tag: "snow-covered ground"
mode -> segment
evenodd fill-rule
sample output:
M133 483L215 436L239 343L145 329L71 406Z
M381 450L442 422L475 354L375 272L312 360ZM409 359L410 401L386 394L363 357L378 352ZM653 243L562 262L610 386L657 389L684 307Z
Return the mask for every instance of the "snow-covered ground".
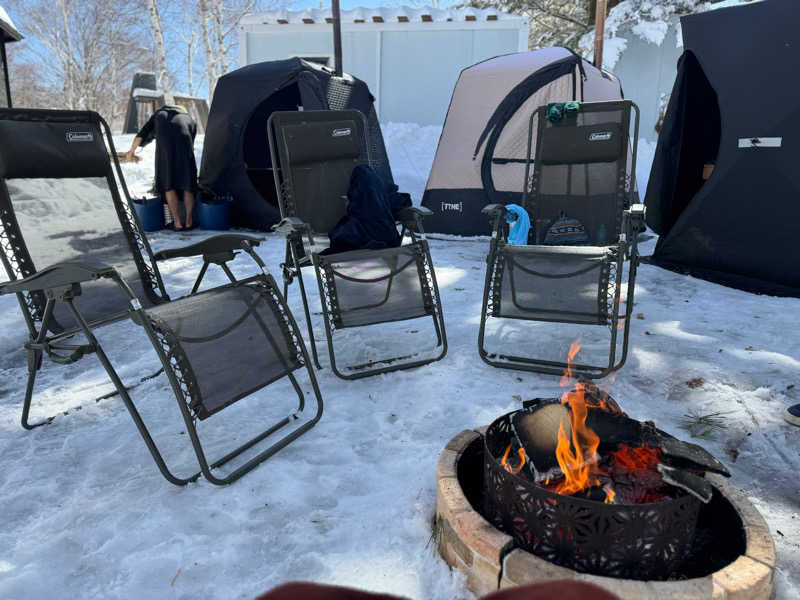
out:
M349 585L424 599L470 598L462 578L449 570L430 545L436 459L444 444L459 431L485 424L519 405L519 400L554 392L555 378L490 368L477 357L476 342L487 241L432 239L431 245L444 307L450 351L444 360L421 368L349 382L337 379L327 367L318 373L326 411L315 428L235 484L220 489L202 480L179 489L163 481L120 400L91 401L111 388L93 357L66 368L46 361L38 381L35 415L51 415L78 405L84 407L30 433L19 426L19 417L27 372L25 354L26 330L14 297L0 299L0 598L248 598L286 580L309 580ZM684 415L720 413L726 427L702 443L730 467L734 480L766 518L778 549L777 598L800 598L800 430L782 422L784 407L800 400L800 339L797 335L800 300L757 296L643 265L639 273L628 363L607 387L633 418L651 419L679 438L689 437L679 426ZM163 376L138 385L132 395L175 469L184 474L195 466L175 401ZM384 128L389 155L399 184L419 201L436 146L439 130L392 124ZM236 439L292 407L288 388L278 384L200 424L212 447L219 447L226 423ZM129 321L101 329L98 337L127 383L155 371L157 360L141 329ZM573 333L562 327L524 323L492 328L493 333L563 357ZM199 261L178 259L160 267L174 297L189 288ZM136 194L145 193L152 176L152 148L146 148L141 164L125 168ZM258 251L275 275L283 258L283 239L267 234ZM182 244L205 234L154 234L150 239L156 249ZM378 342L367 333L351 332L351 343L368 348ZM299 319L302 312L296 288L289 294L292 309ZM239 275L251 272L244 257L236 262ZM583 336L589 352L597 331ZM221 283L224 278L214 271L208 283ZM117 140L123 151L131 139ZM320 343L321 318L315 315Z

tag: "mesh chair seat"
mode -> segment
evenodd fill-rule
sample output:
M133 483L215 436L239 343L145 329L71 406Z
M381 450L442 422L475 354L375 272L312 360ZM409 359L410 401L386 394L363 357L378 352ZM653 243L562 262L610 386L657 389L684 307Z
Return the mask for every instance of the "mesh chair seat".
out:
M398 321L432 315L434 310L430 286L424 274L424 257L418 243L389 249L346 252L317 258L327 286L328 307L335 328L343 328Z
M214 289L148 309L146 313L155 329L162 334L169 347L169 351L179 364L191 399L190 406L199 419L204 419L219 410L303 366L301 351L291 336L289 324L267 287L260 285L245 285L235 284Z
M514 246L508 245L499 250L492 290L491 316L532 320L604 325L608 320L608 288L611 263L616 260L617 249L612 247Z

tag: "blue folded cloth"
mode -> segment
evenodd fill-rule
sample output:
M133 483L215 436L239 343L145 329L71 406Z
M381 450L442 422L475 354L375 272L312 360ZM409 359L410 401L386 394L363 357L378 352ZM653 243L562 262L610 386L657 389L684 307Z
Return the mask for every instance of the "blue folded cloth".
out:
M516 204L509 204L505 206L506 212L505 218L508 223L513 223L508 236L508 243L515 245L526 245L530 228L530 219L528 213L523 207Z

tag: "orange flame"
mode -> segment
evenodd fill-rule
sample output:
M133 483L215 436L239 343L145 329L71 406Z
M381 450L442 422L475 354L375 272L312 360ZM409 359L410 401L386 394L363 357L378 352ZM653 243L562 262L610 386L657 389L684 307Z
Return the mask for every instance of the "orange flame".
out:
M567 435L562 423L559 424L558 441L555 454L564 477L556 486L555 491L560 494L571 495L599 484L597 461L597 449L600 443L599 436L590 428L585 425L588 411L584 396L583 384L577 384L573 391L565 393L562 397L562 404L570 404L570 414L571 436Z
M520 463L515 467L511 465L508 461L508 459L512 446L513 445L509 444L501 460L501 464L506 471L510 473L515 474L519 473L522 469L526 462L526 456L524 450L521 448L518 449L518 455L520 459Z
M560 387L565 387L571 384L573 377L571 366L575 357L581 348L581 344L580 340L575 340L571 345L568 354L568 361L567 359L568 366L559 383Z
M552 488L556 493L571 495L600 484L597 451L600 441L599 437L586 423L588 412L584 384L578 382L572 391L563 393L561 403L568 404L570 409L569 413L571 436L567 435L562 423L559 424L558 441L555 453L560 468L565 477ZM572 343L568 356L568 366L560 382L561 387L572 384L572 364L581 347L580 340ZM605 503L612 503L616 492L607 486L604 488L606 495Z

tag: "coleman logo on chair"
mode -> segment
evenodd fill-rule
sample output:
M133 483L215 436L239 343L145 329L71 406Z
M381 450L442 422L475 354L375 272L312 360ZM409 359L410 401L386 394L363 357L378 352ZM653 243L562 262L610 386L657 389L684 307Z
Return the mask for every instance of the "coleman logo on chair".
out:
M337 128L339 129L334 129L332 132L332 137L341 137L350 136L351 134L351 129L349 128Z
M613 135L611 131L600 131L598 132L594 132L590 133L588 139L590 142L601 141L609 141Z
M89 131L85 132L66 132L66 139L68 143L79 142L92 142L94 138L93 137L93 133Z

